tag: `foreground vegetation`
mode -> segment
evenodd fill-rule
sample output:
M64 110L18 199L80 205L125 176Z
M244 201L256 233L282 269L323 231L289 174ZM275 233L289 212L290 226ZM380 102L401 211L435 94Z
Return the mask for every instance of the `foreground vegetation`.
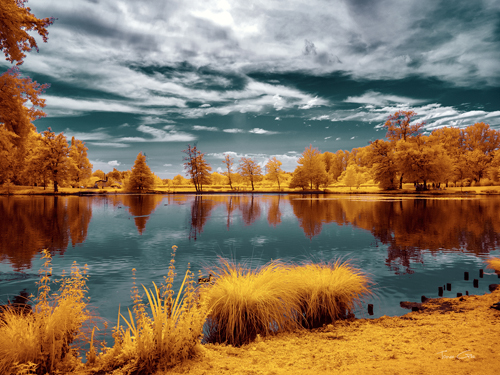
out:
M51 266L50 254L44 249L43 256L46 261L42 270L38 296L34 300L33 310L21 312L13 306L5 306L0 325L0 369L3 374L32 373L40 374L76 371L91 373L150 373L171 368L199 355L203 352L202 342L240 346L280 332L292 332L300 328L310 328L332 323L348 316L354 305L370 294L369 279L359 270L345 263L302 264L287 264L275 261L256 270L221 259L220 265L209 270L214 281L197 286L189 267L176 296L173 290L175 274L174 258L176 247L174 246L168 274L158 288L154 282L152 290L142 286L147 302L143 301L141 291L134 281L132 291L133 311L119 312L117 325L113 329L114 346L108 348L103 344L99 354L94 339L95 329L83 329L83 324L91 318L86 299L86 266L81 273L75 264L70 276L62 278L59 292L51 294L50 286ZM76 348L70 345L78 338L91 345L86 354L87 362L83 365Z

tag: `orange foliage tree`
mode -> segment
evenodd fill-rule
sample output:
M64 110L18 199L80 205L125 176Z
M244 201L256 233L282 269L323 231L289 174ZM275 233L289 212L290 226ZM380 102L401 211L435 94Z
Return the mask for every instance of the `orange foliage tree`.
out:
M197 146L196 145L192 147L188 144L188 148L182 151L187 155L183 159L185 162L184 167L187 171L187 175L190 176L195 186L196 191L202 191L204 184L210 184L210 172L212 169L205 159L204 154L197 150Z
M25 154L23 145L30 131L35 129L31 122L46 115L41 109L35 107L45 107L44 99L39 97L48 86L35 83L28 77L22 77L18 67L13 67L0 75L0 157L0 182L8 178L8 171L14 168L20 169L24 162ZM25 53L38 48L35 39L27 32L36 31L46 43L48 34L46 27L53 23L53 18L38 19L31 12L30 8L25 6L26 0L1 0L0 5L0 48L3 52L7 61L21 65L26 57ZM26 103L32 103L31 108L26 107ZM15 177L20 174L16 173L9 173Z
M85 145L85 143L72 137L70 150L69 153L70 163L69 178L73 186L79 186L83 180L87 179L91 176L93 167L88 158L87 153L87 148Z
M140 152L137 157L131 172L129 179L128 185L127 187L132 190L145 190L150 189L153 185L155 180L153 174L149 168L146 163L146 157Z
M238 170L241 176L245 179L251 182L252 190L253 192L254 188L254 182L258 181L262 175L262 168L258 165L256 161L250 158L242 157L240 160Z
M281 189L280 184L280 175L284 172L281 168L282 162L276 159L278 158L274 157L273 157L268 160L268 161L265 167L266 167L267 172L269 179L274 180L272 181L277 181L278 185L278 188Z
M396 148L396 142L400 141L406 142L410 137L414 137L420 134L420 132L425 123L417 123L411 124L411 118L417 115L414 111L398 111L390 116L389 115L384 125L387 129L386 137ZM399 170L400 176L400 181L399 188L402 189L403 178L405 171L403 170ZM402 146L402 142L398 143Z
M307 181L311 189L314 187L317 188L321 185L327 184L328 180L328 176L325 169L325 165L322 157L320 152L317 148L313 148L311 144L308 148L306 148L297 162L301 165L294 172L294 174L300 171L301 177Z

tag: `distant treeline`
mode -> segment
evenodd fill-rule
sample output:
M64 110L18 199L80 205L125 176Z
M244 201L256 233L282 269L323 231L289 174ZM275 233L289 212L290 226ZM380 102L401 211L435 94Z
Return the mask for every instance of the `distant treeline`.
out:
M0 184L9 184L46 186L51 183L56 191L58 186L73 187L113 187L128 190L145 190L157 187L190 187L200 192L207 186L234 189L246 188L275 189L317 189L335 185L358 187L362 184L378 185L382 189L401 189L404 182L414 184L416 189L426 190L430 185L438 188L442 185L499 184L500 178L500 131L491 129L489 125L482 122L464 128L448 127L439 128L427 135L423 133L423 123L412 122L415 111L399 111L389 117L384 125L387 131L385 140L379 139L363 147L333 152L323 152L309 145L297 160L298 165L292 173L281 170L282 162L275 157L270 157L263 169L254 158L240 157L237 166L231 154L225 154L222 162L224 173L213 172L203 153L194 146L188 145L183 158L186 176L178 175L171 179L161 179L151 172L142 153L138 155L133 168L127 171L119 171L115 168L107 174L100 170L93 172L84 142L72 138L70 145L62 133L56 135L50 129L40 134L33 130L29 131L25 139L0 143L0 151L4 154L0 163Z

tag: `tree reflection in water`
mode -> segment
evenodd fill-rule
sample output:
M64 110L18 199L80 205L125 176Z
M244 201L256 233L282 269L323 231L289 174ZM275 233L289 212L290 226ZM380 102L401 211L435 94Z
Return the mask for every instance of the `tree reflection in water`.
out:
M144 234L149 217L165 199L172 205L189 205L188 217L189 239L198 239L215 209L222 210L227 231L231 229L235 219L240 217L243 225L250 226L260 221L264 211L271 231L279 225L294 227L295 221L283 222L293 212L305 236L311 240L320 235L326 224L334 223L340 226L350 225L369 231L382 244L387 246L386 265L397 274L412 273L412 264L423 262L422 249L434 254L442 250L453 250L473 253L477 255L486 254L500 247L500 198L457 199L447 198L425 199L402 197L392 197L300 195L246 195L117 195L101 197L32 197L0 198L0 260L7 259L16 271L31 267L31 262L41 248L45 248L62 254L70 243L74 246L86 240L92 213L92 206L109 204L115 207L127 207L134 220L139 234Z
M18 271L31 268L32 259L36 256L41 249L46 248L53 254L57 253L63 254L71 240L72 246L84 242L87 236L87 231L92 215L92 199L85 197L36 197L8 198L0 200L0 260L8 259L12 263L14 270Z

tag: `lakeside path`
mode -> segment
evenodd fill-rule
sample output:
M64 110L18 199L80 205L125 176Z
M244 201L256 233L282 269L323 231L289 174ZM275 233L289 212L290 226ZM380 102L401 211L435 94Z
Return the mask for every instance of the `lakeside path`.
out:
M494 292L479 296L466 296L459 298L432 299L423 304L425 310L409 313L400 317L382 317L375 319L356 319L349 321L342 321L314 331L299 331L267 338L240 348L218 345L205 345L200 358L189 361L166 372L156 374L197 374L201 375L238 374L400 374L452 374L456 375L475 374L500 374L500 311L490 308L492 304L500 301L500 289Z

